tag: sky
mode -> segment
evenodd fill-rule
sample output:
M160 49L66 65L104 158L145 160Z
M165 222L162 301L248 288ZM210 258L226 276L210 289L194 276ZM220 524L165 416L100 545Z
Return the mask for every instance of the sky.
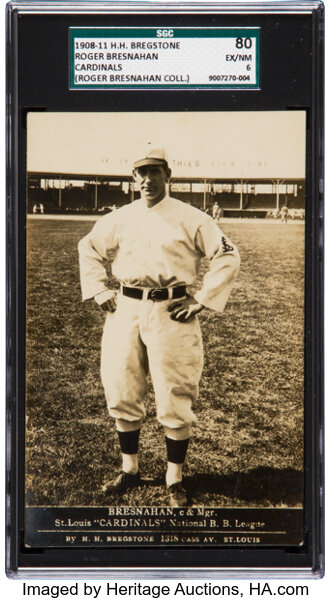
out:
M178 177L261 178L305 178L305 111L289 111L229 112L151 112L129 113L66 113L32 112L28 114L27 171L104 175L127 175L131 173L134 160L143 157L148 144L158 148L162 147L166 149L173 176Z

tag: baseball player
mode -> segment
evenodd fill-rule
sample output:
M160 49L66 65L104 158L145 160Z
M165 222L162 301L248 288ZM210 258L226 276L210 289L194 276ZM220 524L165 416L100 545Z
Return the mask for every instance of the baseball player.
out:
M220 209L219 205L217 201L215 201L212 208L212 216L215 221L218 221L220 216Z
M288 209L287 205L284 205L281 209L280 213L281 215L281 219L282 223L287 223L289 213L289 209Z
M133 176L140 188L141 198L99 219L90 233L79 242L80 268L83 300L94 299L106 313L101 355L101 374L109 413L115 420L122 456L122 471L103 488L122 493L139 484L138 441L145 414L144 401L147 391L147 376L149 371L153 382L158 420L164 429L167 455L166 483L170 506L186 506L188 502L186 492L182 484L182 470L195 417L192 407L197 396L203 361L202 342L197 314L206 307L222 313L238 272L240 261L238 251L210 217L201 211L167 195L166 188L171 172L163 149L152 149L134 163ZM202 288L193 297L187 291L187 286L193 284L203 257L210 258L210 268L204 278ZM120 292L109 289L107 275L104 264L113 251L112 273L120 282Z

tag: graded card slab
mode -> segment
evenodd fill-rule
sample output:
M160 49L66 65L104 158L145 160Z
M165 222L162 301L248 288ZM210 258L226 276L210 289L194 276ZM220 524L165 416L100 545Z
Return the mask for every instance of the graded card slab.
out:
M318 475L322 465L317 442L322 431L321 354L321 284L319 247L322 169L318 143L322 130L322 6L319 2L261 3L252 8L224 5L177 8L159 4L127 7L122 3L39 4L18 2L9 4L9 237L9 337L11 341L8 404L11 486L8 515L12 530L8 538L7 567L9 573L106 575L112 577L142 569L141 576L218 576L222 573L270 573L314 576L322 574L321 514L316 503L323 483Z

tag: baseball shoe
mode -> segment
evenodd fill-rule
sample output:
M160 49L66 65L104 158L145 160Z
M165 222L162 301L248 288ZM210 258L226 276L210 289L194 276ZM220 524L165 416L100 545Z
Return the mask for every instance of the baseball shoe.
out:
M177 482L167 487L168 496L169 502L170 507L184 507L188 505L188 500L186 491L183 486L181 482Z
M141 481L140 473L132 474L126 473L122 471L122 472L112 480L105 483L102 488L102 492L106 492L125 493L127 490L140 485Z

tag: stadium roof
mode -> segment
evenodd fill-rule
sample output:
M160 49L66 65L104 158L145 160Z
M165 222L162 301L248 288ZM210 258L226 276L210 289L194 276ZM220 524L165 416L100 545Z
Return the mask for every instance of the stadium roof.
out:
M132 175L123 174L121 175L103 175L92 173L85 174L75 173L47 172L38 172L30 171L28 174L29 179L36 179L57 180L61 179L66 180L93 182L97 179L99 182L132 181ZM247 182L271 183L273 181L279 180L285 182L301 182L305 181L304 178L264 177L230 177L226 178L222 177L212 177L193 176L189 177L171 177L171 183L203 183L205 180L217 183L223 183L238 182L242 181Z

